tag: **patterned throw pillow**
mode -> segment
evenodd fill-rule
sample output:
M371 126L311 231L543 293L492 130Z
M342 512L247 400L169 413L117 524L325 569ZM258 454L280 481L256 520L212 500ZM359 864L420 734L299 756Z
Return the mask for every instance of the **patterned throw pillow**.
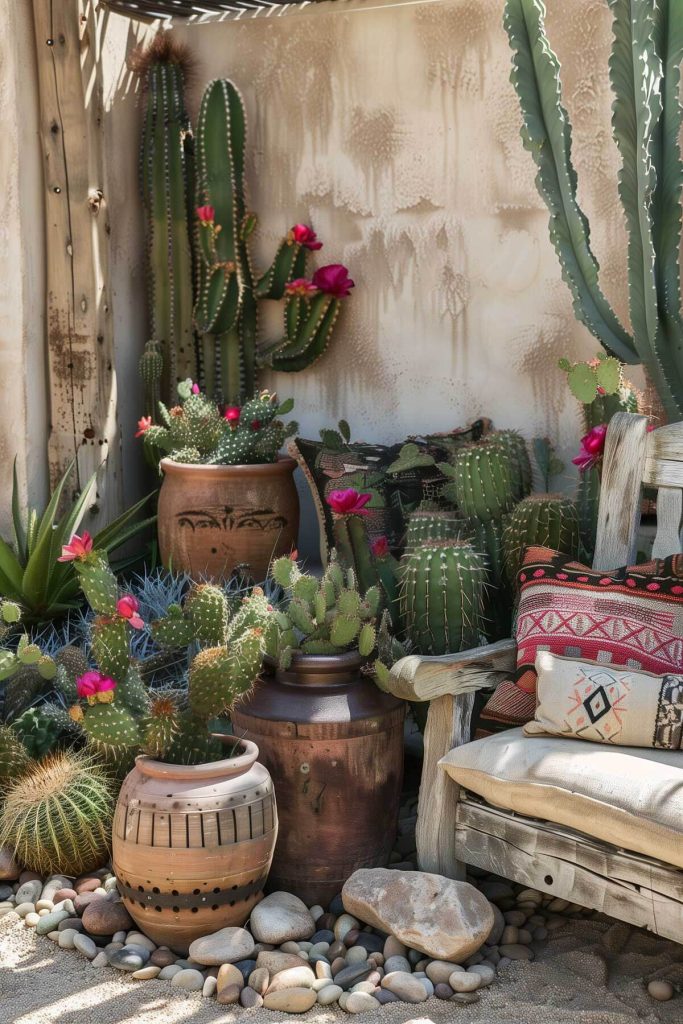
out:
M596 661L577 661L556 656L546 651L540 651L536 659L538 704L534 719L523 727L527 736L556 735L599 743L671 750L683 750L683 674L658 675L633 669L620 669Z
M417 446L420 453L431 456L435 462L448 461L449 455L458 447L480 438L491 429L491 421L481 418L465 428L460 428L447 433L408 438L407 441L388 446L352 442L328 443L300 438L289 443L288 451L297 461L309 485L319 519L322 561L326 561L328 549L333 545L333 518L326 498L330 491L352 488L372 495L367 507L366 523L371 540L385 536L392 550L397 551L402 543L409 513L423 500L437 499L446 479L434 464L393 473L387 471L397 460L403 446L409 442Z
M556 655L643 670L660 675L682 672L683 668L683 556L679 555L607 572L597 572L549 549L535 547L528 550L519 576L520 594L516 623L517 667L514 679L502 681L482 711L478 734L505 727L522 725L533 720L536 707L536 658L539 651L547 651Z

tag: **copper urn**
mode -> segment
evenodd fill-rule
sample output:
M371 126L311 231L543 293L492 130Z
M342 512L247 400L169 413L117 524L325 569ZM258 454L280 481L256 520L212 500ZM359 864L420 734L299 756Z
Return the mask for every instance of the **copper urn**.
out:
M288 672L268 666L251 696L233 710L233 732L254 741L276 785L280 826L268 888L293 892L308 904L327 905L356 868L387 865L395 839L403 773L404 702L379 690L371 679L361 673L363 661L356 652L338 656L295 656Z

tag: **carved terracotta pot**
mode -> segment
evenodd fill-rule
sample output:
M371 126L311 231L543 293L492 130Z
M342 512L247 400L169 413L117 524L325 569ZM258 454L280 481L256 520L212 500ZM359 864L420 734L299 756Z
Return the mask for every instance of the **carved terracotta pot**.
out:
M379 690L372 681L360 673L363 661L356 653L337 656L295 656L290 672L270 669L262 676L251 696L232 710L233 731L258 743L261 759L277 782L280 827L268 888L293 892L308 904L327 905L355 869L387 865L396 835L403 771L403 728L405 703Z
M291 552L296 546L299 521L299 501L293 474L296 467L296 460L283 456L274 464L227 466L187 465L166 458L161 461L164 478L158 502L158 533L161 557L164 564L197 578L227 579L238 564L247 563L255 580L266 578L271 559Z
M272 781L267 769L256 761L260 751L252 741L240 740L241 754L226 760L192 766L168 764L141 755L122 785L116 808L113 830L113 867L126 908L144 933L157 943L167 945L174 951L185 954L192 940L225 927L244 925L254 905L262 899L276 840L278 825Z

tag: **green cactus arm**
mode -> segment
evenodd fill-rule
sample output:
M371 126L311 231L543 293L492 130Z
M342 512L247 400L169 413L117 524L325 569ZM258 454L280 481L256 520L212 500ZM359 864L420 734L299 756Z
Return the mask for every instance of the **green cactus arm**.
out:
M283 299L285 287L289 281L306 276L306 250L298 243L287 237L280 244L271 266L261 277L256 284L255 293L257 297L278 300Z
M674 0L653 6L655 46L662 59L663 77L661 92L662 114L657 127L654 151L654 158L658 173L653 205L654 211L653 233L657 255L656 269L659 303L668 333L676 338L675 350L680 352L683 332L680 311L681 302L680 281L681 197L683 183L683 165L679 141L683 112L680 100L681 64L683 57L683 5Z
M341 308L341 301L326 294L324 302L314 308L317 297L311 301L311 308L301 326L296 341L287 345L267 360L269 366L274 370L280 372L296 372L305 369L322 356L328 345Z
M550 213L550 237L559 259L564 279L572 293L575 314L592 332L609 352L626 362L639 362L633 340L618 320L599 288L598 279L598 263L590 247L588 221L578 204L576 173L571 160L571 128L567 113L562 104L558 60L549 46L544 27L545 6L542 0L506 0L504 23L514 55L511 79L520 100L524 122L522 136L525 147L531 152L538 168L536 180L537 187Z

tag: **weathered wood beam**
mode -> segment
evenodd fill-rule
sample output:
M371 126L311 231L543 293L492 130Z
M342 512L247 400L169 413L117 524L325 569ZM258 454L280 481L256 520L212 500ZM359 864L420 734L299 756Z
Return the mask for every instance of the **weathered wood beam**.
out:
M57 480L71 460L77 459L79 488L106 460L108 469L100 474L97 491L90 513L89 526L105 520L121 510L122 490L120 435L117 416L112 314L108 277L109 228L103 169L102 103L99 64L98 16L93 0L32 0L36 43L42 148L44 153L45 237L47 260L47 335L51 422L48 449L51 484Z

